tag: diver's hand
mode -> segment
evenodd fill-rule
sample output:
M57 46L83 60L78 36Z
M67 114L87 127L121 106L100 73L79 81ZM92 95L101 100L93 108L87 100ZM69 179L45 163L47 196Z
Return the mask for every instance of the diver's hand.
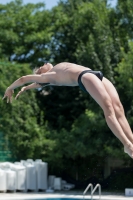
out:
M3 99L7 98L7 103L12 103L12 96L14 92L15 91L9 88L7 88L4 95Z
M17 94L15 98L16 100L18 97L19 96L26 90L26 87L22 87L21 89Z

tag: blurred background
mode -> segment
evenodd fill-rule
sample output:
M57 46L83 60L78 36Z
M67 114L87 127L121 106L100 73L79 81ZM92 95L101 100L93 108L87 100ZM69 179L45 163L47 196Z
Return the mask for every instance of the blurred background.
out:
M32 70L36 67L41 66L45 61L49 61L54 65L60 62L71 62L90 67L95 70L101 70L105 76L114 84L119 94L125 110L125 114L129 122L133 130L133 44L133 5L132 0L109 0L50 0L45 1L33 0L24 0L4 1L0 0L0 5L0 162L10 161L12 162L30 158L35 159L39 158L48 163L50 174L54 174L63 178L71 183L74 183L77 189L84 189L89 182L95 184L99 182L104 190L118 191L122 191L126 188L133 187L133 162L131 158L124 153L123 146L108 128L104 118L103 111L89 95L84 93L77 87L73 88L63 87L48 87L42 90L35 90L27 91L11 104L7 104L1 100L6 88L16 79L23 75L32 74ZM16 89L15 93L20 90Z

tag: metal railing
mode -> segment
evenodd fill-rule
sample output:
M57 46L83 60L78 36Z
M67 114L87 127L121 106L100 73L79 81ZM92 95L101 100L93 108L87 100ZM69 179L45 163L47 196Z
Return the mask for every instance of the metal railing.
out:
M90 183L84 191L83 194L83 200L84 198L84 197L89 188L91 187L91 200L92 198L93 185Z
M99 184L97 184L93 190L91 194L92 199L93 199L93 195L97 188L99 188L99 199L101 199L101 185Z
M93 190L93 185L90 183L84 191L83 194L83 200L84 198L86 193L91 186L91 200L93 199L93 195L98 187L99 189L99 199L101 199L101 185L99 184L96 185L94 189Z

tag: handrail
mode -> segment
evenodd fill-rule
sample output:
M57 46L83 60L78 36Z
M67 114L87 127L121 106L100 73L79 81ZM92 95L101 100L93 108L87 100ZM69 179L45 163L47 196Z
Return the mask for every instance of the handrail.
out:
M93 195L97 188L99 187L99 199L101 199L101 185L99 184L97 184L91 193L91 197L93 200Z
M99 184L96 185L94 189L93 190L93 185L90 183L84 191L83 194L83 200L84 198L84 197L89 188L91 187L91 200L93 199L93 195L97 188L99 188L99 199L101 199L101 185Z
M92 198L93 185L90 183L84 191L83 194L83 200L84 198L84 197L89 188L91 187L91 200Z

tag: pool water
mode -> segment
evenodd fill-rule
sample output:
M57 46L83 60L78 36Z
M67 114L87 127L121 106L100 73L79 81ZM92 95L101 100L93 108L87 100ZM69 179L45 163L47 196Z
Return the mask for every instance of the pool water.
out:
M76 198L40 198L42 199L38 198L40 199L36 198L38 199L22 199L25 200L82 200L84 199ZM89 200L88 198L87 200Z
M78 198L40 198L42 199L38 198L36 199L22 199L25 200L83 200L83 197L82 199ZM89 200L91 199L86 199ZM94 198L93 200L95 200Z
M37 199L31 198L33 199L20 199L23 200L84 200L82 199L78 198L80 199L76 198L78 199L74 198L45 198ZM91 199L86 199L89 200ZM14 198L14 200L15 200L15 199Z

